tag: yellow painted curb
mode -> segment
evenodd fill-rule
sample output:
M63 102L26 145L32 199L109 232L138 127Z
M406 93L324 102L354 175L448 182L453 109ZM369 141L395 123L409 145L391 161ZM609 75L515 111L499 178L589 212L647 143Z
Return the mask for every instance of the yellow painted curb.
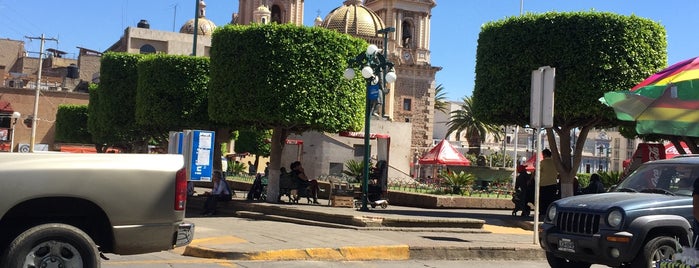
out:
M339 249L341 254L346 258L344 259L350 261L365 260L408 260L410 257L410 250L408 245L396 245L392 246L380 246L358 247L344 247Z
M409 245L368 246L364 247L321 248L295 249L274 250L270 251L244 253L240 252L227 252L222 250L207 248L200 245L189 245L184 250L183 255L204 258L244 260L271 261L306 260L345 261L374 260L408 260L410 257Z

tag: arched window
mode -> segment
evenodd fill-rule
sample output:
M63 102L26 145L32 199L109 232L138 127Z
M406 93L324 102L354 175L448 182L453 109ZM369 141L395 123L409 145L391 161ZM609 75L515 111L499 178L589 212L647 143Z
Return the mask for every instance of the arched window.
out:
M402 39L401 37L402 42L402 46L406 48L410 47L410 46L412 42L412 28L413 30L412 24L408 21L403 21L401 25L402 29Z
M271 11L271 22L278 23L276 24L280 24L282 23L281 18L281 8L277 5L273 5Z
M149 54L156 53L156 49L151 45L147 44L140 47L140 54Z

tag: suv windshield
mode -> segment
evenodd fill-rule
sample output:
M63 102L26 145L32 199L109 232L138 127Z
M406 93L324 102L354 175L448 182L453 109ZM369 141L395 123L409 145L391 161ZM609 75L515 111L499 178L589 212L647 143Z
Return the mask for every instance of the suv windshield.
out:
M691 196L692 194L694 180L699 176L699 166L690 164L672 164L650 163L640 167L626 178L616 187L615 191L628 192L640 192L666 194L672 195Z

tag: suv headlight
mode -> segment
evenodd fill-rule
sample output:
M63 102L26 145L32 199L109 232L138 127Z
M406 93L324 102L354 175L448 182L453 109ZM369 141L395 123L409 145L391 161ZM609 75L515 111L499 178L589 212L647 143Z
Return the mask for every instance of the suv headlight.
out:
M607 216L607 222L609 226L614 228L618 228L622 222L623 218L623 213L618 209L614 209L609 212Z
M552 205L548 208L547 213L547 218L548 220L552 221L554 220L557 213L557 209L555 205Z

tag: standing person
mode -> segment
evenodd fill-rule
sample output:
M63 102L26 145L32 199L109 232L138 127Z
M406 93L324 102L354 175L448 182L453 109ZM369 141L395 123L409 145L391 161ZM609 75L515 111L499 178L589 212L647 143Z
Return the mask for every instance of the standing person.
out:
M552 158L552 152L547 148L542 151L543 158L540 162L540 183L539 188L540 190L538 200L539 198L540 204L539 209L540 213L544 212L552 202L556 199L557 193L558 184L557 180L559 176Z
M202 214L206 216L210 216L216 214L216 207L218 201L230 201L232 197L232 192L229 187L224 177L222 172L219 170L215 170L213 173L213 184L212 191L208 191L203 194L208 197L207 198L204 205L204 211Z
M248 163L249 175L253 176L256 175L257 169L255 165L250 161L248 161Z
M266 162L265 165L264 172L264 176L267 177L268 177L269 173L269 162Z
M514 209L512 213L514 215L521 210L522 212L521 216L526 217L530 215L530 208L528 204L530 200L528 199L530 186L531 186L531 177L526 170L526 166L520 165L517 169L518 174L516 178L515 185L515 189L517 197Z
M318 186L317 180L309 180L305 173L300 161L294 161L290 166L292 177L296 179L297 188L300 193L305 193L306 197L311 196L313 200L313 204L319 204L317 200L317 196Z

